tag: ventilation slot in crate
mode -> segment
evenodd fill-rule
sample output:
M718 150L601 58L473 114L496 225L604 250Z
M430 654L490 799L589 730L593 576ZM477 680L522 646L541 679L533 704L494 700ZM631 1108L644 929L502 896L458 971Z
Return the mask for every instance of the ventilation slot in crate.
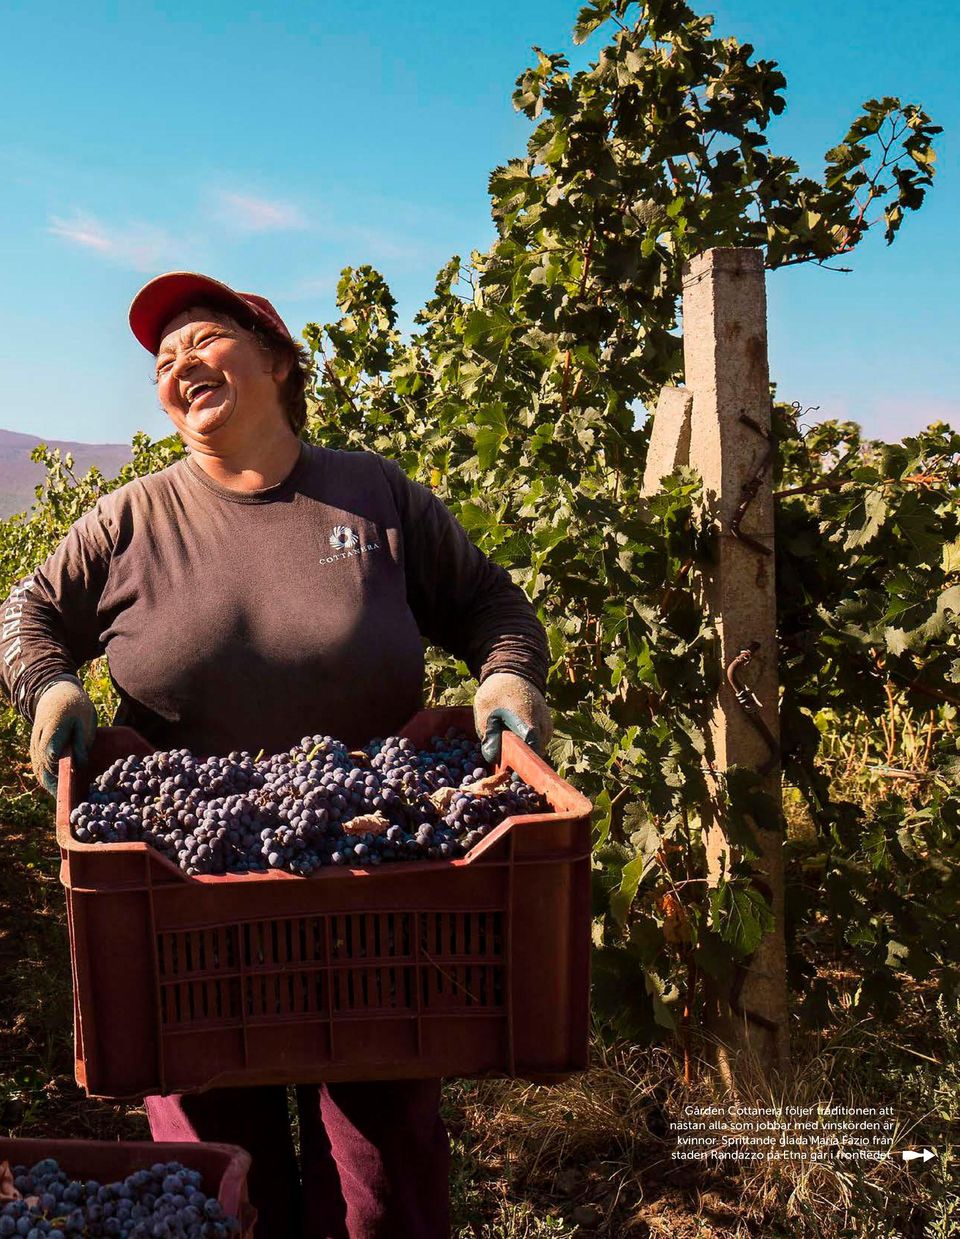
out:
M368 1012L416 1012L418 1004L424 1012L466 1008L499 1009L504 1003L503 913L495 911L335 914L307 918L265 919L216 928L162 933L157 937L162 1023L170 1029L188 1025L231 1026L241 1021Z

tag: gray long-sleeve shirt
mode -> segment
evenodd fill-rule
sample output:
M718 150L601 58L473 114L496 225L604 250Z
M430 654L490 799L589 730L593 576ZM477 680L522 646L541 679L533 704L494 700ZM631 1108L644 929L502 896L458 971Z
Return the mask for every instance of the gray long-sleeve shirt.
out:
M529 601L504 570L483 556L439 499L375 453L338 451L302 444L299 461L284 482L265 490L239 493L220 486L189 458L118 488L80 519L45 563L13 589L2 610L0 681L20 712L31 719L37 693L56 675L69 674L104 652L122 703L114 721L133 726L160 749L183 746L202 754L285 749L307 734L328 733L353 744L396 730L422 704L423 638L462 659L480 680L499 670L519 673L543 691L547 667L546 637Z

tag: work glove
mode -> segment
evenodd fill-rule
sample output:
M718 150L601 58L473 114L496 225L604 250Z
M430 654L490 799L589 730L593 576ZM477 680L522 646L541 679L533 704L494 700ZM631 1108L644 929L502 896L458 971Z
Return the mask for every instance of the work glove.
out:
M544 754L553 730L550 711L542 694L527 680L516 674L503 672L490 675L481 683L474 700L474 720L484 759L491 763L499 760L502 732L505 727L514 732L538 753Z
M97 727L97 717L95 707L77 679L71 676L63 676L55 679L42 689L36 701L30 747L31 766L38 781L50 794L56 794L58 761L70 749L76 760L86 763Z

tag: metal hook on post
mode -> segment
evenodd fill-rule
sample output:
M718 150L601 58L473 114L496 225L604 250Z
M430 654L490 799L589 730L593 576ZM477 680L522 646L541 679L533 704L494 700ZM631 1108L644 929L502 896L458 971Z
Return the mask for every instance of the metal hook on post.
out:
M726 677L734 692L737 702L755 728L765 740L770 756L758 769L758 773L765 776L770 773L780 760L780 746L761 714L762 705L750 687L738 681L738 672L747 666L761 646L760 641L752 640L747 648L741 650L726 668Z
M767 448L752 476L741 487L742 499L730 523L730 530L733 536L749 545L762 554L769 555L773 553L771 548L740 529L741 523L750 505L756 497L767 469L772 462L775 452L775 441L773 435L769 433L757 422L742 410L739 416L739 421L748 426L767 441Z

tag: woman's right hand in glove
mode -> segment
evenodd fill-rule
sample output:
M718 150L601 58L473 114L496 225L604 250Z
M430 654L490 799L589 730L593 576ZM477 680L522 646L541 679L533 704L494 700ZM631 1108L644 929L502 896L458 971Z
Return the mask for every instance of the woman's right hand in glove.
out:
M56 794L58 762L68 749L72 751L76 759L82 763L87 761L97 726L97 715L94 705L76 677L64 676L51 681L40 693L36 701L30 747L30 755L33 771L39 783L51 794Z

